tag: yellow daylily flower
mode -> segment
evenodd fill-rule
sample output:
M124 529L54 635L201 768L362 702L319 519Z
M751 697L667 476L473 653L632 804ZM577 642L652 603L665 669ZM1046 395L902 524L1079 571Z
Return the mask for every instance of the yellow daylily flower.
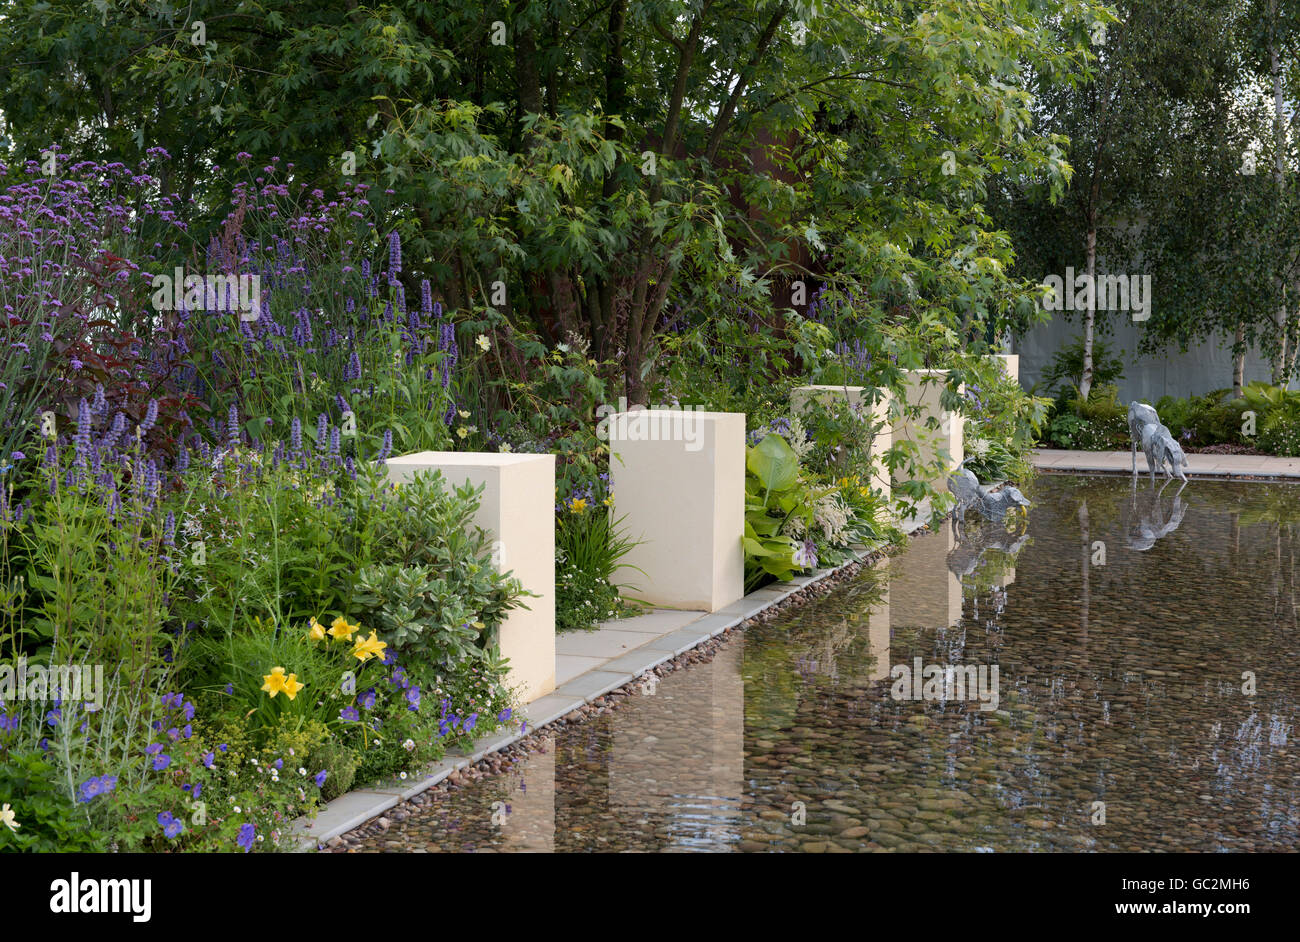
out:
M360 630L360 624L350 625L344 617L340 616L333 621L328 633L336 640L347 641L351 640L353 634Z
M260 689L268 693L273 700L278 693L286 692L286 685L285 668L276 666L269 675L264 675L264 683Z
M388 644L379 640L376 632L372 632L369 638L358 638L352 653L359 661L364 662L373 657L381 657Z
M300 690L306 685L296 680L296 673L290 673L284 682L283 687L283 691L289 700L294 700Z
M569 506L571 512L578 513L585 511L587 504L586 500L581 498L575 498L570 501Z
M310 619L308 636L311 641L323 641L326 635L326 630L315 617Z
M17 822L15 814L9 803L4 803L0 810L0 823L10 828L10 830L16 832L22 825Z

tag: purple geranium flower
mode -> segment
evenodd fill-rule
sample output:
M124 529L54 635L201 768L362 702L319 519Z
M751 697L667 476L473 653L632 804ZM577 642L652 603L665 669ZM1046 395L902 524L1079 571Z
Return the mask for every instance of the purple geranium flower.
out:
M169 839L173 839L180 835L184 829L182 823L173 816L171 812L167 811L162 811L157 816L157 821L163 829L164 835Z

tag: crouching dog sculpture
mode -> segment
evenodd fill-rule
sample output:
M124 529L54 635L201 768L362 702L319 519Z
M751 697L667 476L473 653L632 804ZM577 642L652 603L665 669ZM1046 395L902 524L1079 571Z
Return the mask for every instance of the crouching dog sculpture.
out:
M954 511L954 531L959 523L964 527L966 510L973 507L988 519L1000 521L1005 518L1007 511L1015 507L1027 507L1031 504L1015 486L1006 485L998 489L981 485L973 473L964 467L964 460L947 481L948 490L957 498L957 505Z
M1176 477L1185 484L1187 480L1184 470L1189 464L1186 456L1168 428L1161 423L1155 409L1148 405L1133 401L1128 408L1128 423L1131 436L1132 474L1137 475L1136 453L1140 445L1146 457L1149 470L1154 483L1157 467L1163 472L1167 480Z

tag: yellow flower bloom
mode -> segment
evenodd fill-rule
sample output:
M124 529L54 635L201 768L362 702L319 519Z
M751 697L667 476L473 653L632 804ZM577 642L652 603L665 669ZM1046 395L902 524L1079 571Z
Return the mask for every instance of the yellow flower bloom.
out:
M323 641L326 635L326 629L314 617L310 619L308 636L311 641Z
M0 823L10 828L10 830L16 832L22 825L17 822L15 814L9 803L4 803L0 810Z
M370 638L359 638L356 642L352 654L363 663L373 657L381 657L388 644L378 639L377 633L372 631Z
M286 692L286 683L285 668L276 666L269 675L264 675L264 683L260 689L268 693L273 700L278 693Z
M336 640L349 641L352 639L352 635L360 629L360 625L350 625L344 617L340 616L333 621L328 633Z
M304 688L305 684L297 681L295 673L290 673L284 682L283 686L283 690L290 701L294 700L300 690Z
M572 513L581 513L586 510L587 504L585 499L575 498L570 501L569 506Z
M462 440L466 438L468 434L468 430L463 426L456 429L457 436Z

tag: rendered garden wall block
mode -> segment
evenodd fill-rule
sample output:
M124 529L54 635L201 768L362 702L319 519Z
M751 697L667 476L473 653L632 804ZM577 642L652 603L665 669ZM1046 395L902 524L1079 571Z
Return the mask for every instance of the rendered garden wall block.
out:
M641 542L627 554L617 578L628 585L625 594L657 606L713 612L743 597L744 552L745 414L685 410L631 410L610 416L607 427L611 453L610 470L615 518L631 538Z

